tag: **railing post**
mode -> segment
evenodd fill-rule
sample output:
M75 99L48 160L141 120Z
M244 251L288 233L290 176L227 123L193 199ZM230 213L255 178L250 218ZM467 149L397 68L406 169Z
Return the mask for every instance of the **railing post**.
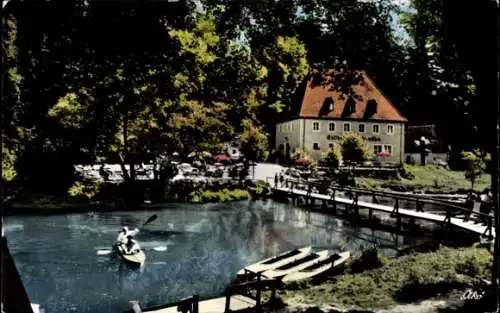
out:
M256 292L256 308L257 312L260 312L261 306L261 276L259 275L257 279Z
M490 215L488 218L488 229L487 227L489 234L488 236L490 239L493 238L492 231L493 225L492 221L493 217ZM495 235L498 236L498 234Z
M417 212L423 212L423 206L420 200L418 198L416 203L417 207Z
M336 213L336 199L335 201L336 194L336 190L337 189L333 188L332 196L333 204L333 211L335 215Z
M197 295L193 295L192 300L192 313L198 313L199 309L199 296Z
M358 192L356 191L354 191L353 208L354 206L355 213L357 217L359 216L359 212L358 199Z
M228 288L228 290L226 290L226 295L225 308L224 313L228 313L230 312L230 308L231 294L232 293L231 288Z
M393 212L393 214L395 214L399 215L399 198L395 198L395 202Z
M275 279L272 283L271 294L271 301L274 301L276 298L276 281Z

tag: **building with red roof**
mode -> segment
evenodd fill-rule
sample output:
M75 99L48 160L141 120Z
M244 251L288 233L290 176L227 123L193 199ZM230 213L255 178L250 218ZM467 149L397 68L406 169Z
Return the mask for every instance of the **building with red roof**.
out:
M404 163L404 140L405 125L408 121L380 90L364 71L338 72L328 70L321 72L313 70L298 91L297 97L292 105L292 110L287 117L276 125L276 146L280 149L289 145L291 152L299 148L310 152L315 159L321 159L321 151L326 151L334 142L338 142L343 134L347 132L356 132L363 136L372 146L375 154L385 155L382 161L394 163Z

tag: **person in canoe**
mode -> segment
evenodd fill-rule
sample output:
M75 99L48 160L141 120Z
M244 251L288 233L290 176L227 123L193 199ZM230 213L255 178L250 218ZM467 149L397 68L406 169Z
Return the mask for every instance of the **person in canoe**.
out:
M127 235L127 240L126 244L122 245L121 247L124 254L133 254L139 252L141 249L139 245L133 238L130 234L128 237Z
M127 226L124 226L118 235L116 242L117 245L124 245L128 242L127 237L130 236L135 236L139 231L138 227L133 230L129 230Z

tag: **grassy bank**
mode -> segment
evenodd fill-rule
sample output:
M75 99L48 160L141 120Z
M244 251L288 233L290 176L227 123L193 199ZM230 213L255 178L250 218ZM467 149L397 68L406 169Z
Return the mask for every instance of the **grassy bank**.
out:
M471 187L470 181L465 178L463 171L452 171L441 166L429 165L425 166L413 165L405 165L405 173L401 179L396 179L390 180L360 177L356 177L356 183L358 187L367 188L372 188L396 191L408 192L441 193L466 193ZM482 191L486 188L489 188L491 183L491 175L483 175L476 183L474 187L475 191Z
M288 290L279 294L287 302L320 305L329 305L343 307L384 308L403 303L412 303L427 299L445 298L458 300L465 289L481 278L490 280L492 256L485 248L470 247L461 249L441 248L435 252L410 255L391 260L382 261L383 266L356 273L351 266L336 280L332 279L317 285L305 283L293 290L288 285Z
M250 194L248 190L240 189L229 189L225 188L217 191L207 190L199 190L191 192L189 196L189 203L201 203L214 202L221 203L231 201L245 200L250 199Z

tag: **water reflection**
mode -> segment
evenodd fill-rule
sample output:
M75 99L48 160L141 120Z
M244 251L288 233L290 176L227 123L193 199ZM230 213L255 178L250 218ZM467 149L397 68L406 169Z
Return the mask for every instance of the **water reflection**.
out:
M47 312L116 312L128 308L128 301L135 300L146 306L158 305L195 294L205 297L218 296L233 278L235 273L245 265L296 247L311 245L319 249L339 250L340 246L355 252L373 243L379 245L388 256L395 255L395 245L414 241L416 239L399 237L386 232L351 226L348 222L318 213L309 213L289 205L270 202L238 202L228 204L190 205L174 204L168 205L162 210L87 214L6 217L5 222L5 231L11 251L32 302L40 303L45 306ZM132 227L140 225L152 214L158 214L158 219L140 231L138 238L147 255L145 267L138 271L131 271L115 260L95 254L98 249L109 249L123 223ZM168 246L166 251L153 251L156 246Z

